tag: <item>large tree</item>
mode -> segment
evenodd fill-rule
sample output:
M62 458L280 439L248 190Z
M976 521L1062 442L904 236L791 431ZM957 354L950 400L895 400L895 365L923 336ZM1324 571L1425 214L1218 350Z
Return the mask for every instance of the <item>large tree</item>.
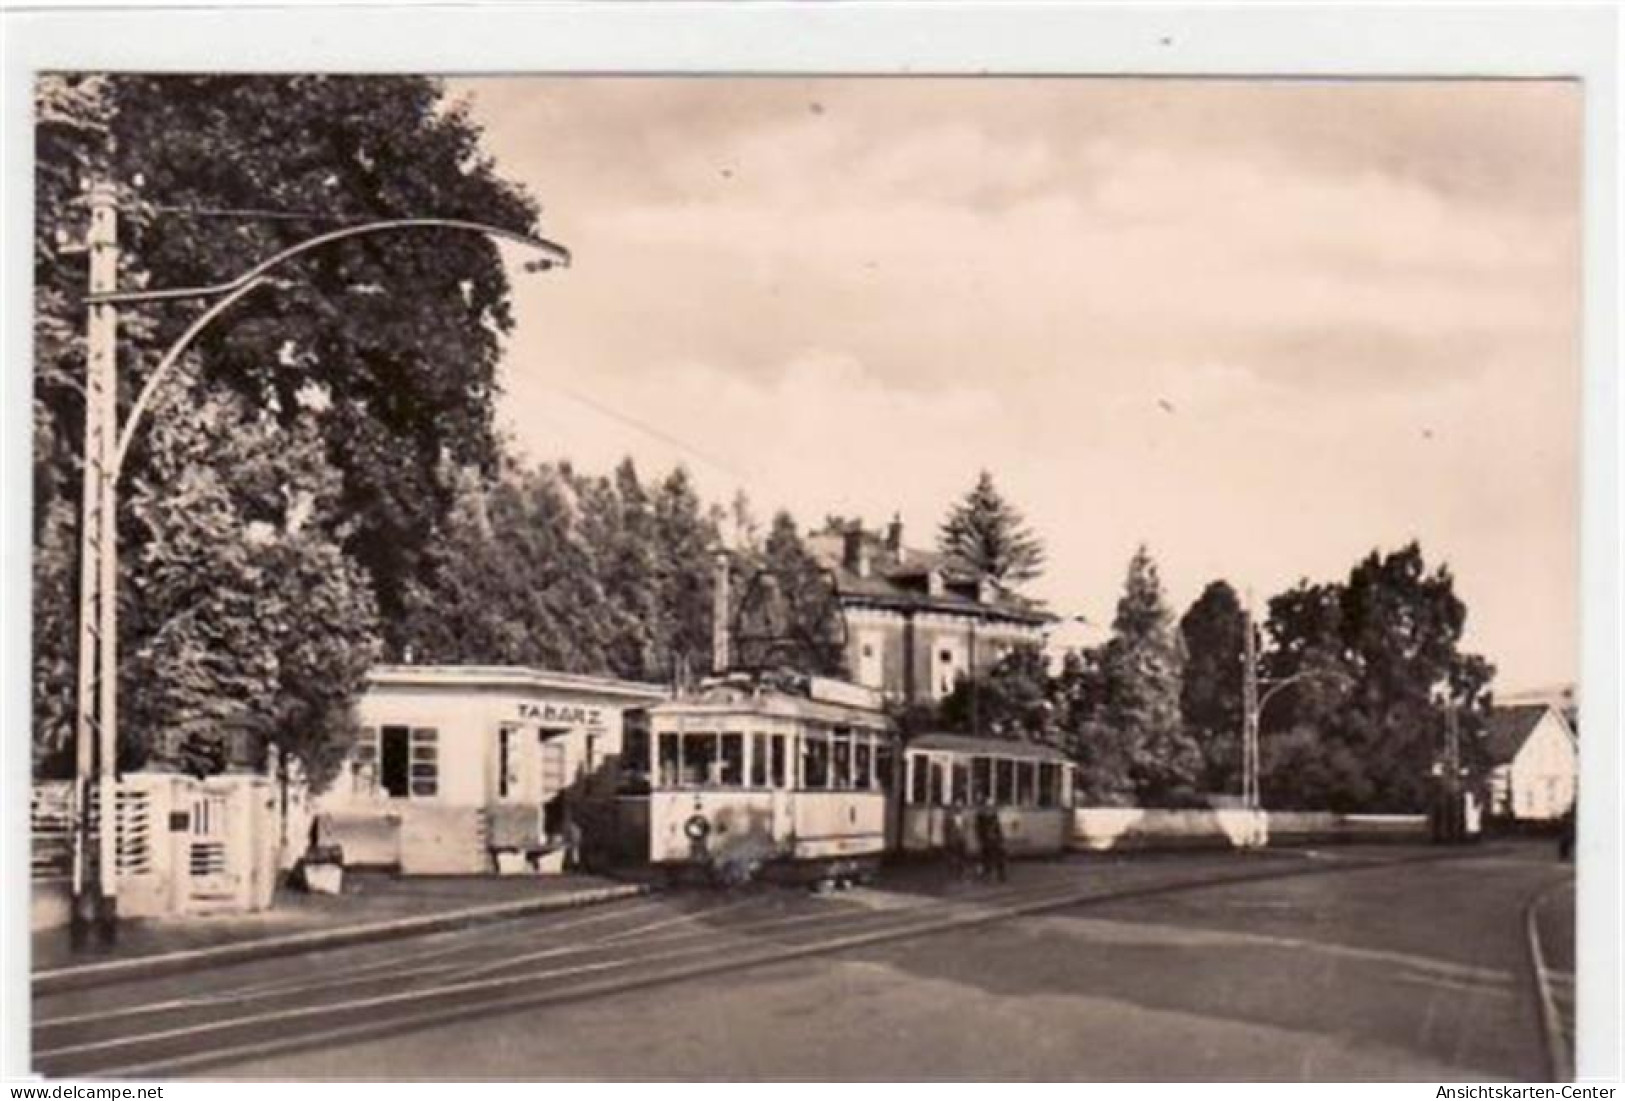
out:
M371 587L363 569L344 555L340 544L347 524L335 506L341 482L312 426L283 427L233 396L208 393L185 379L159 401L146 466L127 494L131 525L138 533L120 571L126 613L121 620L121 758L136 765L153 756L172 765L200 744L214 749L203 757L224 760L222 741L228 730L243 730L276 749L317 787L324 785L347 750L356 730L353 703L377 654L377 618Z
M172 287L218 283L299 240L353 221L414 216L466 217L523 232L536 229L537 205L497 173L465 108L446 101L438 81L413 77L117 75L84 79L48 75L39 84L36 250L36 488L41 495L71 495L76 484L81 415L76 381L83 377L83 258L63 246L82 234L81 180L91 175L113 181L121 197L122 284ZM341 506L357 520L344 547L372 576L387 635L395 642L402 596L452 492L437 476L444 457L489 468L499 452L492 428L496 365L502 336L512 325L504 266L490 240L463 232L418 231L372 236L319 249L279 270L280 279L239 303L203 334L195 355L204 388L234 394L286 424L312 419L342 480ZM123 309L120 366L126 401L162 351L197 314L195 301ZM144 430L131 453L131 474L147 462Z
M1239 783L1246 617L1235 590L1224 580L1211 581L1180 620L1180 631L1186 654L1181 695L1181 709L1186 728L1201 748L1204 763L1203 784L1208 791L1233 791Z
M1124 739L1130 759L1130 772L1137 797L1146 805L1173 805L1193 797L1201 766L1201 753L1184 728L1179 710L1185 649L1163 591L1155 563L1144 545L1131 558L1123 594L1117 607L1112 633L1101 658L1105 692L1104 723Z
M989 472L982 470L973 488L951 508L939 531L939 548L942 552L1000 583L1016 587L1041 575L1045 558L1042 542L1027 526L1020 512L1004 498L995 486Z
M1388 553L1372 552L1352 569L1346 583L1313 585L1306 582L1272 600L1268 629L1274 644L1265 661L1271 675L1302 677L1264 712L1264 796L1269 803L1378 811L1419 811L1429 804L1433 767L1443 750L1448 708L1456 709L1464 763L1473 768L1479 761L1493 667L1480 656L1460 650L1467 611L1446 565L1429 569L1418 543Z
M219 283L298 241L354 221L411 216L462 217L533 232L538 208L523 192L499 178L464 107L447 102L437 81L411 77L50 75L36 84L34 454L36 743L44 757L60 757L71 712L84 365L84 183L110 181L119 197L120 286L180 287ZM169 529L152 521L166 503L154 496L147 520L133 514L134 489L203 484L211 468L217 494L246 492L228 438L199 439L181 483L164 452L168 418L195 416L204 408L245 425L250 438L300 442L285 459L308 465L311 447L333 474L322 495L331 517L345 517L320 548L282 540L284 585L311 585L305 605L342 618L328 627L400 643L404 596L423 573L426 551L453 496L447 470L493 467L499 452L492 422L499 341L512 324L504 266L490 240L465 233L415 231L330 245L278 270L279 278L240 301L208 328L137 429L121 481L125 497L116 521L127 561L146 561L152 540L182 531L180 511ZM121 308L119 358L121 415L166 348L202 309L195 299ZM259 599L263 546L211 580L204 569L214 553L247 553L230 539L197 546L196 595L225 605ZM175 696L176 684L141 676L128 682L122 700L126 717L197 714L203 699ZM120 595L124 624L162 628L163 593L125 572ZM220 692L243 639L224 638L209 656L187 649L185 661L219 662ZM284 682L258 701L268 713L304 707ZM215 522L250 503L210 498ZM131 640L123 672L142 663L139 638ZM346 591L328 601L321 586L330 578ZM327 681L351 691L357 683L344 673ZM184 625L173 625L159 642L180 638Z
M838 677L846 674L846 636L844 617L831 575L807 547L790 512L778 511L759 550L744 549L736 554L734 564L739 586L731 616L731 627L735 634L735 662L746 669L780 667L807 674Z

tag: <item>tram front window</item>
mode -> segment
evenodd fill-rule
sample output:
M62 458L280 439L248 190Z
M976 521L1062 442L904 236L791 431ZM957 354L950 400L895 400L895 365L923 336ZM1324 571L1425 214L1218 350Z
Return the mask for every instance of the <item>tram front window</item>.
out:
M734 787L742 787L744 776L744 739L742 734L723 734L721 738L721 755L718 782L721 786Z
M719 766L718 739L715 733L688 733L683 735L682 756L683 785L688 786L706 786L715 782Z
M868 789L872 787L871 758L871 746L865 741L854 747L855 788Z
M658 740L658 781L661 787L668 788L679 786L681 782L680 759L680 745L678 735L671 733L662 733Z
M759 733L751 735L750 787L761 788L767 786L767 735Z
M772 735L771 742L770 783L774 788L782 788L786 786L786 739L784 735Z

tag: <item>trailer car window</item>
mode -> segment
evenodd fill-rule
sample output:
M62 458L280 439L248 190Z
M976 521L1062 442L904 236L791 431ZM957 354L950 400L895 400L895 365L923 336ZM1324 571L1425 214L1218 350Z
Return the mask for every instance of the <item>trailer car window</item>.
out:
M784 735L773 735L771 739L771 763L770 778L772 786L776 788L782 788L786 786L786 751L785 744L786 740Z
M759 733L751 734L750 786L754 788L761 788L767 786L767 738L765 734Z
M996 759L995 766L995 789L994 796L995 802L1001 805L1010 805L1014 803L1015 788L1014 777L1014 762L1009 759Z

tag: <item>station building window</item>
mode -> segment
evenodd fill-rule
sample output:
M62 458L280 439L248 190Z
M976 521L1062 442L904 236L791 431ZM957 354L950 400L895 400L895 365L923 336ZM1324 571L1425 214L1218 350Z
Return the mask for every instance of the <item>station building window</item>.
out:
M438 794L438 732L432 728L413 728L410 737L410 795L419 798L432 798Z

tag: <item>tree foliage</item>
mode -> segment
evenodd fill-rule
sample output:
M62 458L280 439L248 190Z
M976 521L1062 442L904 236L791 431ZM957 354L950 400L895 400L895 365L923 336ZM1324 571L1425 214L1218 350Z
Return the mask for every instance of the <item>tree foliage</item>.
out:
M1355 566L1344 584L1301 584L1271 601L1267 628L1272 644L1264 659L1268 675L1278 678L1310 673L1280 693L1261 717L1266 735L1263 748L1264 797L1272 805L1401 812L1424 810L1430 797L1433 766L1441 753L1448 705L1457 708L1464 761L1472 768L1479 760L1493 667L1481 657L1459 649L1467 613L1448 567L1428 568L1418 543L1386 554L1374 551Z
M1211 792L1239 790L1246 616L1235 591L1225 580L1211 581L1181 619L1179 627L1186 655L1180 701L1184 724L1201 751L1203 760L1202 787Z
M1103 721L1125 741L1134 791L1143 804L1157 805L1189 799L1197 783L1201 764L1200 751L1183 727L1180 702L1185 655L1182 640L1164 595L1157 569L1147 549L1142 545L1130 561L1124 592L1118 604L1111 637L1105 645L1101 659L1104 693Z
M121 481L126 497L143 503L144 516L120 509L121 544L133 566L120 595L129 638L122 703L132 738L157 738L156 724L215 724L252 697L257 723L288 744L344 730L336 699L313 700L289 671L306 662L316 682L354 693L353 660L380 636L399 644L404 595L417 583L456 486L441 475L467 466L492 469L500 451L491 425L501 336L512 326L504 265L490 240L463 232L420 231L372 236L326 247L278 268L277 279L236 304L205 331L188 357L188 371L160 387L158 404L138 426ZM415 77L48 75L36 84L35 359L34 425L36 757L60 761L71 711L76 581L73 563L83 429L84 323L83 186L92 178L111 182L118 196L121 287L219 284L298 241L349 222L413 216L464 218L534 232L537 205L497 174L464 107L445 101L439 82ZM282 530L242 475L228 425L307 473L326 463L322 494L322 541L293 528L262 545L243 542L239 530ZM120 307L120 405L124 414L161 354L202 309L194 300ZM182 446L162 420L203 412L227 435L192 438L185 463L163 449ZM285 648L276 616L310 624L319 612L336 618L304 648ZM128 677L164 661L176 662L165 676ZM290 467L271 478L291 485L301 476ZM295 750L321 770L314 745Z
M152 755L176 764L179 758L217 757L228 732L241 729L284 754L318 787L327 781L355 735L353 703L377 654L377 614L367 576L340 548L345 526L334 511L340 484L312 427L282 428L274 419L245 409L240 399L176 386L160 402L149 443L149 463L128 494L132 552L124 558L120 685L123 709L121 757L133 765Z
M951 508L939 531L939 550L1000 583L1015 586L1034 580L1042 573L1045 557L1042 542L1027 526L1020 512L999 493L989 472L982 470L973 488Z
M844 617L831 576L806 546L794 519L786 510L776 513L769 531L758 552L747 549L736 557L740 586L731 615L736 661L740 667L754 669L781 667L813 675L839 677L846 675L846 635Z

